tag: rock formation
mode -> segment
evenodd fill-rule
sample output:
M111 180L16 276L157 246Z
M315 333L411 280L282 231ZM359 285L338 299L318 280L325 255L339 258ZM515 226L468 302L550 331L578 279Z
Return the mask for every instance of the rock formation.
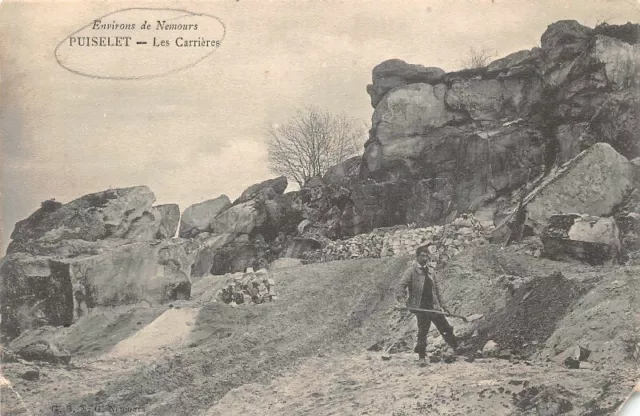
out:
M563 163L597 142L606 142L627 158L637 157L637 94L633 88L637 78L638 45L628 40L607 36L616 30L591 29L572 21L561 21L550 25L542 37L542 48L516 52L466 76L462 73L446 75L438 80L397 83L378 100L377 95L371 133L363 158L363 176L379 182L397 182L402 179L409 180L414 187L424 188L431 179L431 186L448 191L438 193L446 210L437 218L423 217L427 222L438 223L454 212L472 212L488 200L512 191L551 167L561 153ZM409 212L426 211L411 207L420 201L414 198L404 202ZM404 79L405 67L399 67L396 79ZM393 66L388 66L384 77L393 78ZM374 81L381 77L374 69Z
M231 202L225 194L220 197L195 204L187 208L181 216L179 236L183 238L189 238L208 230L210 223L215 219L217 215L231 206Z
M431 67L427 68L421 65L412 65L398 59L390 59L376 66L373 70L373 84L367 86L367 91L371 98L371 105L375 108L386 93L395 88L403 85L419 83L436 84L442 80L446 72L439 68Z
M45 201L40 209L24 220L17 223L11 237L12 241L7 250L7 254L23 252L39 255L58 254L71 256L82 253L84 249L91 250L95 245L91 243L103 240L149 241L163 235L177 227L177 218L173 208L164 206L152 207L155 197L152 191L146 186L112 189L84 196L63 205L55 201ZM69 244L70 240L77 242Z
M314 178L300 191L307 228L332 239L348 237L377 228L410 223L427 226L447 223L463 213L474 213L498 225L506 218L511 219L523 193L527 196L528 225L540 233L551 215L565 212L594 215L608 215L637 184L630 183L629 160L638 157L638 94L637 87L639 51L637 25L585 27L574 21L566 20L551 24L541 38L541 47L516 52L490 63L487 67L443 74L436 68L412 65L396 59L386 61L374 68L369 92L374 110L370 135L360 162L352 160L333 167L322 179ZM563 186L569 195L561 202ZM597 169L588 168L595 162Z
M160 302L189 297L191 264L181 242L169 240L177 230L180 210L175 204L154 206L155 196L147 186L139 186L122 189L113 189L83 196L64 205L52 200L43 202L42 207L26 219L17 223L5 258L0 261L0 281L3 336L15 336L25 329L45 325L70 325L76 318L81 305L89 309L101 306L112 306L140 301Z
M605 143L597 143L573 159L556 172L550 175L541 185L537 187L525 201L529 225L538 230L546 225L552 215L560 213L578 213L596 216L609 215L613 213L615 207L621 204L625 196L630 193L633 187L633 168L630 162L623 156L619 154L609 145Z

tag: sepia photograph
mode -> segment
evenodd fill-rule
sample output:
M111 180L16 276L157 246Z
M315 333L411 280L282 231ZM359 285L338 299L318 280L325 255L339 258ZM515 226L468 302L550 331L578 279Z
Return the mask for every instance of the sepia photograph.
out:
M157 0L0 0L0 415L5 416L125 416L366 415L373 416L640 416L640 0Z

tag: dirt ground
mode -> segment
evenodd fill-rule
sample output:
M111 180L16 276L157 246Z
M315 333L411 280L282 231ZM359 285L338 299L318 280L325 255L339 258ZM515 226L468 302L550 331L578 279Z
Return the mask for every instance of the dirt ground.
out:
M578 409L589 411L597 408L593 401L603 395L602 387L612 380L619 385L633 385L633 370L626 374L604 373L593 370L567 370L551 364L533 364L529 362L512 363L507 360L481 359L470 363L460 360L450 364L434 363L424 368L416 366L414 354L404 353L393 355L390 361L383 361L381 353L312 357L294 372L274 380L268 384L248 384L232 390L204 414L208 416L237 415L356 415L474 415L483 416L523 414L555 414L565 406L571 415ZM612 400L617 404L624 396L617 397ZM611 410L611 404L606 403L607 411Z
M445 301L452 312L477 318L470 322L452 318L456 333L477 350L490 338L512 353L504 359L458 357L453 363L433 362L425 368L417 367L411 351L416 320L392 311L394 287L409 258L368 259L322 263L281 270L270 275L277 282L278 300L267 304L235 307L211 302L212 296L225 280L215 275L194 282L193 299L162 307L139 305L96 311L68 328L46 328L28 333L6 346L13 350L36 339L47 339L72 352L71 365L18 362L3 362L2 415L25 414L128 414L163 415L303 414L476 415L609 415L631 390L638 376L640 267L594 267L556 262L527 256L515 245L505 250L488 244L462 253L439 274ZM592 350L587 368L567 369L563 364L565 350L577 344ZM429 353L433 361L445 350L442 340L434 330L429 334ZM23 379L25 371L38 367L41 378L30 381ZM385 349L403 339L407 347L389 355ZM382 350L366 351L376 343Z

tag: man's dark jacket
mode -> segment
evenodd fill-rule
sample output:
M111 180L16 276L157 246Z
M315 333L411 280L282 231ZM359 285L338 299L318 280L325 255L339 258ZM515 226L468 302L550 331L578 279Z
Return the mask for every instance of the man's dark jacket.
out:
M404 299L408 288L409 295L406 304L407 308L441 309L442 303L440 299L438 287L429 270L428 266L422 267L418 262L414 260L404 273L398 285L396 296L398 300ZM425 289L431 293L423 293Z

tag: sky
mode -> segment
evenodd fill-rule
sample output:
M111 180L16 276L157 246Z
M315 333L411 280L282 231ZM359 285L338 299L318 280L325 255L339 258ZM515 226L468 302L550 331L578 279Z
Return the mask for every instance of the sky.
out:
M0 250L3 254L15 223L33 213L43 200L53 198L64 203L86 194L112 188L147 185L155 192L156 204L177 203L182 211L190 205L225 194L233 200L252 184L277 176L268 169L266 146L267 128L287 121L299 107L314 105L369 123L373 112L366 90L374 66L387 59L398 58L409 62L451 70L459 69L470 48L494 50L496 57L540 45L540 37L550 23L569 18L591 27L600 22L619 23L640 22L640 0L431 0L269 1L227 0L199 2L163 1L114 2L113 1L3 1L0 5L0 207L1 225ZM58 64L53 51L65 37L103 15L125 7L172 7L215 16L223 22L227 31L220 49L191 68L158 78L135 80L94 79L69 72Z

